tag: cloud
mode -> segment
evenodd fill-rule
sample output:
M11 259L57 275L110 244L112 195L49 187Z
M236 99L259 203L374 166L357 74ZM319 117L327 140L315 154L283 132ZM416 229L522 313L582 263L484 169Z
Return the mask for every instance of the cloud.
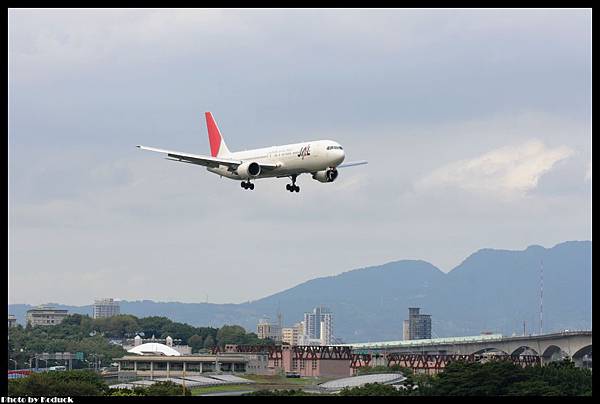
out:
M10 112L9 127L10 243L11 302L54 301L82 304L97 296L194 301L208 293L211 301L238 302L261 297L309 279L402 258L425 259L448 270L479 247L523 248L530 244L553 245L563 240L588 238L590 226L590 183L582 180L590 157L591 12L587 10L551 11L305 10L11 10L9 14ZM232 151L316 139L335 139L343 144L349 160L369 160L369 165L341 170L334 184L321 184L303 175L299 181L302 193L292 195L285 191L286 178L258 181L255 192L242 191L237 183L211 175L200 167L169 162L133 147L140 144L205 154L209 151L202 111L212 110ZM509 145L518 145L533 137L549 145L517 158L526 148L505 151L490 174L490 163L458 170L457 159L473 159ZM527 195L508 204L501 198L461 191L466 187L496 194ZM166 272L180 283L175 290L156 282ZM576 150L576 156L559 160L556 145ZM429 192L414 192L415 181L425 188L429 177ZM443 166L450 174L432 175Z
M472 159L465 159L450 163L437 169L418 181L416 185L417 189L426 189L450 186L473 192L498 194L511 197L524 195L537 187L540 177L553 168L556 163L573 155L574 150L566 146L561 146L554 148L546 147L540 140L532 140L517 146L507 146L494 150Z

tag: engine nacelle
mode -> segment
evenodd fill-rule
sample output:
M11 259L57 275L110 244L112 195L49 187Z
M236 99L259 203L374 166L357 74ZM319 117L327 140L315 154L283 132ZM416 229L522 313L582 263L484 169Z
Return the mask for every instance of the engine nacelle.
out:
M312 176L312 178L318 181L323 183L332 182L338 177L338 171L335 168L316 172Z
M245 162L238 166L237 170L237 174L243 179L255 178L260 175L261 169L260 165L256 162Z

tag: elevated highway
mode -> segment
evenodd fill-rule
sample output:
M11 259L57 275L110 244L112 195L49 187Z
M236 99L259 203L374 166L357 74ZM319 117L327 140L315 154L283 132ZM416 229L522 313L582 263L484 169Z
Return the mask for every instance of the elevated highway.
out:
M592 349L592 330L588 331L569 331L539 335L519 336L506 337L500 334L415 340L403 341L368 342L361 343L339 344L343 346L351 346L354 353L363 354L373 354L377 356L393 353L431 355L477 355L496 352L504 355L519 356L524 354L540 356L542 363L566 356L572 358L576 363L580 362L585 355L591 355Z

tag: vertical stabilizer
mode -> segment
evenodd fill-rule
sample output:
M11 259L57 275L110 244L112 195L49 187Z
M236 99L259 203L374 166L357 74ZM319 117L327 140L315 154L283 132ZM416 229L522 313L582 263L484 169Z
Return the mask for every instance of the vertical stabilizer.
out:
M211 152L212 157L223 157L228 155L231 153L227 147L218 127L211 113L212 112L205 112L206 121L207 125L209 141Z

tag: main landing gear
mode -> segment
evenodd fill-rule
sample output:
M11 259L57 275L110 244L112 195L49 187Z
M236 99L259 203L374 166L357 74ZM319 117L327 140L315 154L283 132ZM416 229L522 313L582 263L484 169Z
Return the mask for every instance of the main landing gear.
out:
M286 189L291 192L298 192L300 191L300 187L296 185L295 186L297 175L293 175L291 176L292 182L292 184L286 184Z
M254 189L254 184L253 184L248 181L242 181L241 183L241 187L245 189L249 189L252 190Z

